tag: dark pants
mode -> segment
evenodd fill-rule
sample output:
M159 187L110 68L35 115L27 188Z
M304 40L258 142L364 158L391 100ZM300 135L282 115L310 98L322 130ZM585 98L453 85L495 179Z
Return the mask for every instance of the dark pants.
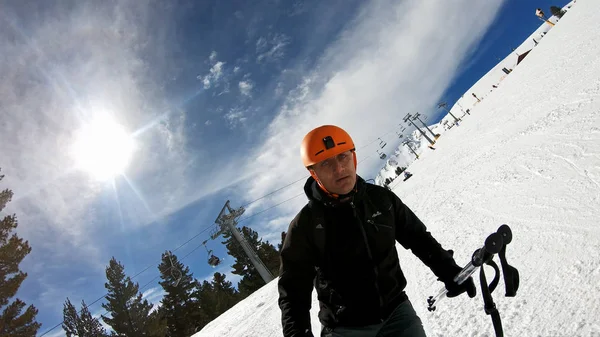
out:
M337 327L330 331L326 329L322 332L322 337L426 337L420 318L416 314L409 300L406 300L398 306L385 322L378 324L361 327Z

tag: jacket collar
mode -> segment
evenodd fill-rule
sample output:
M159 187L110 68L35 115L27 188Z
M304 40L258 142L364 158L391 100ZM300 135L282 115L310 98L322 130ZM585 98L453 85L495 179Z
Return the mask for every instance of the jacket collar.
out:
M339 198L334 198L326 194L318 185L316 181L312 176L308 178L304 186L304 190L310 202L312 202L330 207L334 207L352 202L356 202L362 199L366 185L364 179L357 175L357 180L354 190L347 194L339 196Z

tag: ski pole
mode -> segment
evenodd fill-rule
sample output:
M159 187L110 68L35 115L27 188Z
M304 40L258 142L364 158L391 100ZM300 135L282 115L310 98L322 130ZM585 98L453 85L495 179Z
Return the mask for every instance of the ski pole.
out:
M476 250L473 254L471 260L452 280L459 285L465 281L480 267L487 261L500 251L503 245L502 233L495 232L488 236L485 241L484 246ZM435 304L445 297L447 291L446 287L442 287L436 296L431 296L427 299L429 311L435 311Z

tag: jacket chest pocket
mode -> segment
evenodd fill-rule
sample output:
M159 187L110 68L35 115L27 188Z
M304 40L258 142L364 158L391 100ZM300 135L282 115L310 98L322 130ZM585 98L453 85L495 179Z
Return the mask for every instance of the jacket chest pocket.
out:
M391 221L377 221L373 219L368 219L365 224L367 228L367 234L369 238L369 244L375 259L378 259L378 257L385 256L391 248L395 247L395 229ZM384 219L376 219L379 220L386 220Z

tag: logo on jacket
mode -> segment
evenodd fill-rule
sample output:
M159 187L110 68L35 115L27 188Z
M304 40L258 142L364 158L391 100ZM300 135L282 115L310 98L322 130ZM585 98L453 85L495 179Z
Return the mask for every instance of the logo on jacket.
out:
M314 227L317 229L323 229L323 227L320 223L316 225L318 226Z
M382 213L378 211L374 213L371 217L374 218L382 214Z

